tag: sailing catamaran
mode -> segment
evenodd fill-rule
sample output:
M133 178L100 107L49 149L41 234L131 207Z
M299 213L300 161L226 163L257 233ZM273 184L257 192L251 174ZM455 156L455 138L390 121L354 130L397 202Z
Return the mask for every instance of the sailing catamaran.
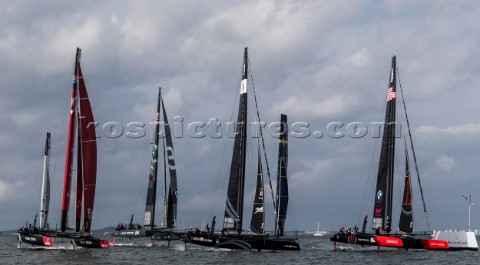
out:
M50 179L49 174L51 147L51 136L50 132L47 132L46 139L44 157L44 167L43 172L41 194L40 217L39 227L36 226L37 215L35 215L34 222L33 226L27 224L22 228L18 232L18 238L21 245L22 242L29 244L33 246L39 246L48 247L52 246L52 239L39 233L41 231L48 229L48 215L50 199Z
M364 246L377 246L392 247L410 249L431 249L442 250L450 248L447 241L431 239L431 234L425 233L414 233L413 226L413 219L411 185L411 181L408 152L406 138L404 136L405 154L405 181L402 205L399 224L399 232L392 232L392 205L394 176L395 144L396 106L397 79L396 56L393 56L387 94L387 98L385 119L382 142L374 201L372 228L377 232L373 233L365 232L368 216L365 216L361 232L356 228L342 229L331 238L331 241L341 243L356 244ZM403 103L412 153L418 180L425 216L428 218L417 164L404 100Z
M45 159L44 180L42 187L42 208L41 217L45 214L45 219L41 219L40 224L40 229L19 229L19 241L32 244L29 239L34 238L36 243L40 237L70 239L78 246L90 248L109 248L109 241L94 238L91 233L96 183L97 157L96 136L93 115L85 83L80 64L81 50L77 48L71 100L66 152L66 158L61 213L61 231L47 229L44 225L48 212L49 185L48 174L48 159ZM74 232L68 225L70 207L71 189L74 171L76 175L75 222ZM50 145L49 136L47 134L47 141L48 151Z
M261 145L263 150L268 175L270 180L268 165L266 159L265 146L261 129L259 138L257 142L257 168L256 189L249 234L242 233L244 197L244 191L246 160L247 134L247 90L248 68L249 64L247 47L244 51L243 71L240 89L240 99L235 138L231 163L230 173L222 233L215 233L215 215L212 220L211 228L206 231L191 231L181 238L185 242L205 246L234 249L250 250L254 249L259 251L263 249L276 250L300 250L297 240L283 237L288 201L287 167L288 163L288 143L287 116L282 114L280 124L279 149L276 196L273 200L275 212L275 235L270 237L264 226L265 221L263 189L263 175L261 153ZM260 121L258 110L256 118ZM272 189L272 198L274 197Z
M169 244L171 239L179 239L179 235L171 231L176 227L177 213L177 180L176 167L174 159L174 150L169 126L165 108L161 94L161 88L159 88L156 116L154 142L151 159L150 171L146 199L146 203L143 228L140 224L133 224L133 213L131 216L130 221L126 227L123 223L118 224L116 230L112 233L113 243L115 244L117 238L122 238L148 237L152 238L152 246L155 240L168 240ZM155 224L155 218L158 166L158 150L160 135L159 131L160 127L160 119L163 115L164 129L165 137L162 137L163 141L163 156L164 160L163 164L164 186L164 206L163 221L164 227L157 227ZM168 166L170 180L168 185L166 166ZM167 184L169 188L167 193Z

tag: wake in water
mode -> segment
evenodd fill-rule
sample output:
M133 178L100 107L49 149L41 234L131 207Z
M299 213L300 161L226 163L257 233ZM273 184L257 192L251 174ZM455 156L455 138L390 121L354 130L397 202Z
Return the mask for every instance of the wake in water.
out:
M20 249L39 250L79 250L84 248L82 247L80 247L70 243L66 243L54 244L55 245L49 247L43 246L35 246L23 243L18 243L17 248Z

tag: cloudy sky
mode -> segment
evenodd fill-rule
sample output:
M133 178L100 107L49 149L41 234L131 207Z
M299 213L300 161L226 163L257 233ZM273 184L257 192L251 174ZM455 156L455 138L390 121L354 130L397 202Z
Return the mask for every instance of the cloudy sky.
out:
M188 125L193 122L205 123L215 117L222 123L221 131L226 132L225 123L235 116L244 47L249 46L251 71L262 120L270 123L278 120L280 112L288 114L289 123L308 122L310 130L324 133L300 138L290 137L289 162L290 200L287 222L288 230L314 230L318 220L324 230L332 230L345 226L359 224L365 213L371 217L380 143L370 125L383 119L391 55L396 54L423 185L431 229L467 227L467 205L462 195L472 194L474 202L479 200L480 122L478 112L480 60L479 4L475 1L245 1L177 1L166 1L1 1L0 22L0 230L17 229L38 212L43 158L44 139L47 131L52 132L52 193L50 225L59 223L64 164L66 126L75 48L82 47L82 67L98 127L98 176L93 228L102 228L126 221L133 212L137 222L142 222L151 147L149 129L145 137L131 138L125 135L129 122L147 123L153 120L157 87L161 85L170 122L176 121L184 132L174 139L179 188L178 227L199 226L204 219L208 223L212 216L223 217L228 169L231 157L231 139L210 137L208 127L202 127L207 137L195 138ZM428 229L421 208L420 195L415 192L416 230ZM276 140L268 131L266 139L272 172L276 170ZM365 137L352 137L346 126L351 123L364 123L369 130ZM246 215L250 215L253 179L246 182L247 197ZM346 125L338 130L346 135L336 139L329 130L330 123ZM480 207L473 206L472 227L480 227ZM398 150L398 187L402 185L402 150ZM124 129L123 133L112 138L108 123ZM401 188L396 188L394 197L400 205ZM267 228L273 228L271 207L267 221ZM394 206L394 228L397 224L399 208ZM249 173L256 167L250 162Z

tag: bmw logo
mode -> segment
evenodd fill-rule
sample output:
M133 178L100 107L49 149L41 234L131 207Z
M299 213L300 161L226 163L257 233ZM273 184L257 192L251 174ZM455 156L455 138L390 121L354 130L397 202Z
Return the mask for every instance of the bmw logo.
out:
M376 193L376 198L377 202L381 202L383 199L383 194L382 190L378 190L377 195Z

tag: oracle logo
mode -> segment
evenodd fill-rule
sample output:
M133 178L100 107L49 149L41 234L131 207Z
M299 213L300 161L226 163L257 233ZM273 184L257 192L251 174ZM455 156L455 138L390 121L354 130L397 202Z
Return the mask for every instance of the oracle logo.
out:
M393 244L397 244L400 242L397 240L392 239L388 239L387 238L386 243Z

